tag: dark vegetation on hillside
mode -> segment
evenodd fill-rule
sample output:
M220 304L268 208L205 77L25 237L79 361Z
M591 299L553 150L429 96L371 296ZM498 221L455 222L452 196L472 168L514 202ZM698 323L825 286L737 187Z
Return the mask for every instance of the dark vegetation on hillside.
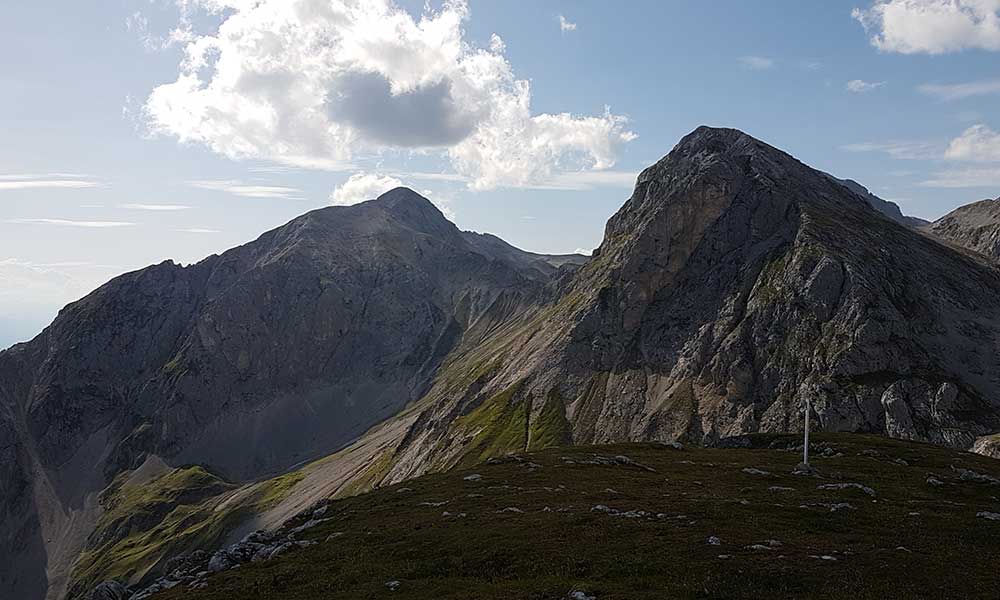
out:
M155 597L160 600L424 598L528 599L765 598L771 599L1000 598L1000 521L990 520L1000 509L1000 463L990 458L927 445L865 435L830 434L817 436L813 445L818 476L792 475L800 456L794 436L770 435L739 438L734 448L682 449L656 444L550 448L536 453L512 455L466 468L424 477L329 503L317 519L304 515L285 526L289 529L311 520L319 522L296 536L318 544L271 559L207 577L207 587L198 590L182 585Z

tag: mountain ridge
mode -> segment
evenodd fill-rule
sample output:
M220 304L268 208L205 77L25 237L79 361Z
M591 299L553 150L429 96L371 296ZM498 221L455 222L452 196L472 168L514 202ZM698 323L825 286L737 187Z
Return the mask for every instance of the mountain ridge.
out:
M458 230L429 201L402 187L357 206L319 208L240 247L184 268L167 262L119 277L66 309L37 339L0 353L0 493L6 526L0 532L3 553L20 557L0 570L0 587L27 598L77 596L111 570L144 581L178 550L147 524L130 531L107 522L101 494L116 478L199 465L228 481L220 495L198 500L196 526L176 535L182 545L216 545L253 527L274 528L315 502L502 454L558 444L680 440L700 444L743 433L798 431L801 401L810 398L819 429L873 432L967 449L1000 429L997 407L1000 336L1000 270L987 259L961 252L890 218L845 184L738 130L699 127L638 177L634 193L606 225L604 240L591 257L532 255L494 237ZM116 553L140 541L147 559L126 569Z

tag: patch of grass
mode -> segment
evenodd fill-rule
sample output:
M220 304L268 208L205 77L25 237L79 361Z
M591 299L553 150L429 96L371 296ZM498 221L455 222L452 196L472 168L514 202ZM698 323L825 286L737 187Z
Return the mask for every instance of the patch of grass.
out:
M550 448L504 462L433 474L331 503L325 515L332 519L301 535L321 543L274 559L211 576L206 589L194 590L181 586L155 596L159 600L231 600L235 599L332 600L367 598L428 599L558 599L577 589L604 600L648 600L665 598L768 599L1000 598L996 567L1000 560L1000 523L975 517L979 511L1000 512L1000 487L961 480L952 466L1000 476L1000 463L992 459L928 445L853 434L817 434L813 443L832 448L832 456L813 459L821 478L791 475L799 457L793 436L756 436L749 449L678 449L652 444ZM620 464L587 464L595 456L625 456L652 469ZM857 489L817 489L821 484L854 482L874 488L874 498ZM597 505L620 511L646 511L636 518L607 513ZM812 505L850 503L851 507L835 511ZM928 485L927 474L935 474L945 485ZM767 476L742 472L747 466L769 472ZM777 540L770 551L749 548ZM385 583L399 580L400 588L391 593ZM720 538L720 546L706 543L710 535ZM482 478L465 480L473 472Z
M89 540L87 549L80 555L72 571L69 597L79 596L101 581L112 579L137 582L150 579L167 560L189 551L217 547L234 528L251 516L267 510L281 501L304 476L301 472L294 472L240 488L221 479L199 466L174 469L151 481L137 485L127 485L128 474L119 475L103 493L101 500L105 510Z
M376 456L368 466L362 471L360 475L355 477L336 494L337 497L355 495L375 488L383 480L390 470L393 464L393 451L386 450Z
M454 420L453 429L459 432L474 432L474 438L463 451L463 455L457 464L462 465L474 464L489 458L513 452L524 451L527 446L529 405L526 401L516 401L515 397L521 386L519 382L488 399L469 413Z
M537 416L531 420L528 435L528 450L534 451L550 447L565 445L572 441L571 429L565 415L565 406L564 401L558 390L552 388L547 395L545 403Z

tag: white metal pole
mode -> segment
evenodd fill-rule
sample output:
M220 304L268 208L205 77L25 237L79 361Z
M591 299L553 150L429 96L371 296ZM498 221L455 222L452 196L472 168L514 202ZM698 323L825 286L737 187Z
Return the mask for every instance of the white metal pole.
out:
M810 418L811 406L809 397L807 395L805 407L804 430L803 464L808 467L809 465L809 440Z

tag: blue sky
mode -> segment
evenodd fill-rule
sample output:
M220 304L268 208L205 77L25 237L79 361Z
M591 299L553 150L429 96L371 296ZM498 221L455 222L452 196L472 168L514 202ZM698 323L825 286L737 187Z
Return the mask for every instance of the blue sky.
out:
M605 222L628 196L636 173L669 151L679 138L701 124L738 127L835 176L854 178L911 214L932 219L963 203L1000 195L1000 69L1000 0L893 0L749 2L433 2L427 12L422 1L286 0L111 0L98 2L9 2L0 26L0 211L0 347L34 336L65 305L116 274L168 259L189 263L249 240L309 209L366 198L399 181L425 193L463 228L492 232L525 249L554 253L596 247Z

